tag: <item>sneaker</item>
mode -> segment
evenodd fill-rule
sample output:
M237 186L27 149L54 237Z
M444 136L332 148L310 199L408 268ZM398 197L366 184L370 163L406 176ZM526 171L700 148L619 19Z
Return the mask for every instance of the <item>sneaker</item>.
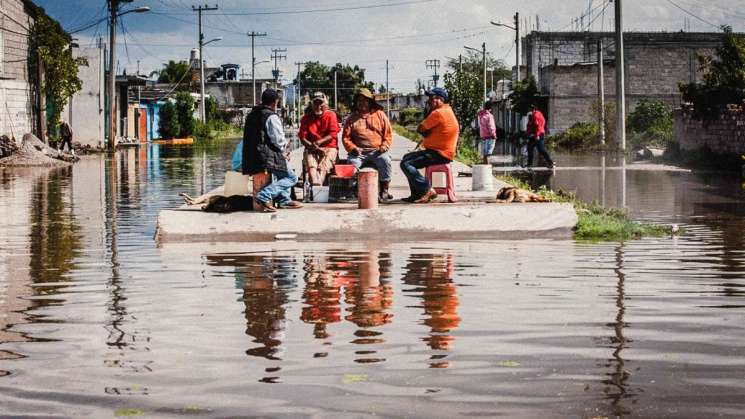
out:
M379 197L382 202L388 202L394 199L394 197L387 191L382 191Z
M303 207L302 203L301 203L297 201L290 201L288 202L279 204L277 208L284 209L298 209Z
M270 201L264 202L257 200L258 204L260 205L261 209L262 212L271 213L277 212L277 210Z
M432 189L431 189L421 197L418 199L413 202L421 204L424 203L428 203L437 198L437 193Z

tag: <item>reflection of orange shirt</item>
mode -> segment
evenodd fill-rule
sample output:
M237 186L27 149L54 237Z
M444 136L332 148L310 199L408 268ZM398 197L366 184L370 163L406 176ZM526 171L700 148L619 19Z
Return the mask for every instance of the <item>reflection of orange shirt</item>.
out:
M422 145L424 149L434 150L444 157L450 160L454 160L459 133L459 125L452 109L449 104L443 104L441 107L431 112L430 114L421 124L422 129L426 131L430 131L429 135L425 137Z

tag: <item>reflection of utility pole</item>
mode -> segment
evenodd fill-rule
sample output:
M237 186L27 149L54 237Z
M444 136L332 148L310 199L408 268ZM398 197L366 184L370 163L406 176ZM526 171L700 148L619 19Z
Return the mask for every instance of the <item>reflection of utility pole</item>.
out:
M611 362L615 364L614 370L609 373L609 379L604 381L605 384L615 387L619 392L615 394L607 392L607 396L612 400L612 404L614 411L614 416L622 417L631 413L620 403L628 396L627 381L629 377L629 373L625 368L625 362L621 354L626 345L629 340L624 336L624 329L627 325L624 320L625 312L625 287L624 258L623 243L616 248L616 266L614 270L618 279L617 286L616 302L617 312L614 322L610 323L614 331L614 336L611 337L611 342L614 349Z
M253 96L252 97L253 105L256 105L257 101L256 100L256 89L255 68L256 62L254 53L254 49L255 37L262 37L268 35L265 33L259 33L252 31L247 33L248 36L251 37L251 65L252 73L251 71L252 79L252 92Z
M440 66L440 60L434 59L430 60L426 60L425 63L426 68L431 69L433 70L433 74L432 78L434 85L434 87L437 87L437 84L439 77L438 73L437 75L437 70Z
M287 52L287 49L271 49L272 53L271 57L274 61L274 69L272 70L272 74L274 78L275 82L275 89L278 85L280 73L278 66L278 61L288 57L279 53Z

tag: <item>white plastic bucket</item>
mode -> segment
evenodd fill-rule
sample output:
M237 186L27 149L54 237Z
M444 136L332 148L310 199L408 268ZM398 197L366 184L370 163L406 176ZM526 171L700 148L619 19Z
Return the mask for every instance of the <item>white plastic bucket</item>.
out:
M494 178L492 172L492 166L490 165L481 164L472 166L472 191L494 191Z
M329 198L329 186L313 186L313 203L327 203Z

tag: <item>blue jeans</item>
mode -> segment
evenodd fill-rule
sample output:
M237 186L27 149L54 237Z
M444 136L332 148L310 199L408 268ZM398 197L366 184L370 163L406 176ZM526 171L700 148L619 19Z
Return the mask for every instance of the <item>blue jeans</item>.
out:
M272 175L272 182L255 194L255 198L259 201L264 203L269 202L276 201L278 205L286 204L291 202L290 192L292 187L297 183L298 178L290 168L286 171L268 169L268 170Z
M422 150L409 153L403 156L400 166L408 181L410 188L411 196L418 199L430 190L431 186L429 182L419 171L419 169L434 165L445 164L452 162L435 151L431 150Z
M388 152L382 153L376 150L373 151L363 152L355 156L349 155L347 160L359 170L365 164L374 166L378 173L380 182L387 182L391 180L391 157Z
M545 142L544 135L541 135L537 137L531 137L528 143L528 166L532 166L534 154L534 148L537 148L539 153L544 159L549 166L552 166L553 162L551 158L545 149Z

